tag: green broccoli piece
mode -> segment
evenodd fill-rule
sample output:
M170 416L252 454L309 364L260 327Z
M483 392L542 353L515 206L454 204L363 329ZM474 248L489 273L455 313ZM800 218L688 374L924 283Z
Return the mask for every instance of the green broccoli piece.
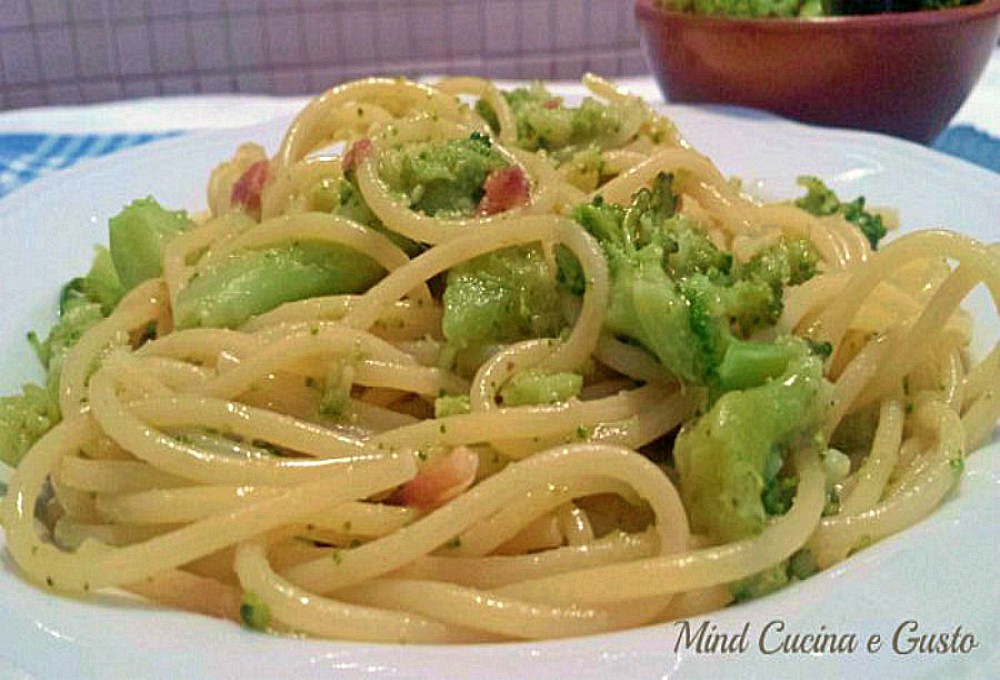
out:
M345 246L320 243L299 242L283 246L237 253L200 273L178 296L174 317L177 328L206 327L236 327L252 316L266 312L283 303L316 296L363 292L383 276L385 270L372 260Z
M27 339L46 372L44 387L33 384L24 385L21 394L0 398L0 460L15 466L31 446L43 435L61 420L58 398L62 363L67 353L87 331L113 310L124 291L119 281L108 250L98 247L92 267L86 276L73 279L62 287L59 298L59 319L43 341L34 331L28 333Z
M746 578L730 584L730 591L736 603L752 600L774 592L788 585L789 581L787 561L782 561Z
M64 286L60 295L60 316L58 321L52 328L43 342L34 331L28 333L27 338L40 362L47 373L45 386L54 404L58 404L58 393L62 362L68 350L77 343L84 333L104 318L101 304L91 301L84 292L85 279L78 279L72 280ZM54 412L58 415L58 406ZM57 418L52 424L59 422Z
M794 582L805 580L819 571L810 549L799 549L791 557L749 577L730 584L730 591L737 603L755 599L776 591Z
M414 144L388 148L379 157L379 175L389 188L405 197L411 208L431 216L454 217L469 216L474 214L483 195L483 185L488 175L494 170L510 166L509 162L493 147L489 138L474 132L469 138Z
M728 337L722 358L716 369L718 382L716 387L721 392L751 388L764 383L768 380L780 376L790 361L798 355L797 344L785 337L776 342L741 341Z
M689 303L665 268L668 254L679 252L676 239L671 239L665 224L674 216L676 204L670 191L670 175L662 175L654 185L654 190L644 189L637 193L629 210L606 203L598 196L592 203L578 206L573 211L573 218L599 241L607 258L612 280L611 297L606 322L608 329L617 334L631 338L653 353L667 368L686 381L702 383L705 373L696 332L690 324ZM559 254L564 271L560 279L571 282L582 280L582 273L577 273L578 263ZM659 196L665 191L671 198Z
M583 377L577 373L565 372L547 374L533 369L516 374L500 389L500 395L505 406L513 406L543 404L549 404L566 401L573 397L578 396L583 386Z
M340 206L342 194L340 186L344 179L324 178L305 191L304 195L306 208L311 211L330 213L336 212ZM363 220L355 220L363 223Z
M249 591L245 591L242 600L239 612L243 625L254 630L261 631L266 631L270 625L271 615L269 607L263 602L259 596Z
M814 215L823 216L835 214L839 209L840 201L834 192L819 178L812 176L799 176L795 182L806 190L806 194L795 201L796 206Z
M349 177L342 178L339 182L337 188L337 202L330 212L335 212L341 216L366 226L384 228L377 216L373 213L365 201L356 183L356 179L353 172L348 172Z
M576 208L572 216L600 242L608 260L612 280L611 297L606 324L610 331L634 340L654 354L664 366L686 382L707 386L717 393L752 386L780 374L788 360L788 347L771 343L752 343L739 337L774 324L782 311L782 287L799 283L815 273L816 254L806 242L781 242L761 253L743 267L734 267L731 255L719 250L696 222L676 214L677 201L672 192L672 176L661 173L650 188L637 192L627 210L598 200ZM560 283L577 293L582 277L578 263L565 251L556 251Z
M929 10L942 10L974 4L981 0L920 0L919 5L920 9Z
M350 402L351 393L354 377L354 368L350 363L343 360L333 361L328 370L321 399L319 405L319 414L331 418L337 418L343 415Z
M110 314L116 306L126 291L120 280L109 250L98 245L93 263L87 275L80 280L80 290L89 300L100 304L102 314L106 316Z
M850 202L844 203L818 178L810 176L800 176L796 182L806 190L806 194L795 201L797 206L814 215L824 216L839 213L848 221L854 224L865 236L873 249L877 249L878 243L888 233L880 215L865 211L865 197L859 197Z
M159 276L162 272L162 255L168 243L176 236L194 225L184 211L171 212L161 207L152 197L143 199L137 199L109 220L110 244L110 255L122 287L127 291L145 280Z
M604 177L605 165L600 147L590 145L579 151L572 152L560 166L566 181L584 192L590 192L596 189L601 183Z
M604 148L616 143L621 133L623 118L620 110L589 97L584 98L578 107L567 107L562 100L552 94L538 82L529 87L516 89L502 93L514 114L517 126L517 143L519 147L533 151L544 150L549 152L584 148L591 145ZM500 128L496 114L488 104L480 100L475 109L494 130Z
M776 477L765 484L761 497L765 512L770 516L784 515L790 508L797 489L798 479L795 475L784 477Z
M332 205L329 211L368 227L385 235L396 245L412 257L420 253L423 248L420 244L385 227L376 215L371 210L357 186L355 172L348 172L346 176L339 181L336 187L336 198L335 203L329 195L334 189L325 190L320 195L320 206ZM313 194L320 190L316 189Z
M675 10L702 14L744 18L819 16L824 14L823 5L817 0L664 0L664 4Z
M21 394L0 398L0 460L15 466L31 446L61 420L58 398L62 363L67 353L87 331L111 313L127 289L148 278L159 275L162 250L170 239L191 225L185 214L165 211L151 198L136 200L108 222L113 249L98 247L91 268L85 276L72 279L61 290L59 298L59 318L43 341L36 332L29 332L27 338L46 372L44 387L33 384L24 385Z
M806 343L790 338L776 344L788 348L790 358L780 376L759 386L729 392L720 397L708 412L683 428L677 437L674 449L674 458L679 475L680 487L694 530L721 541L738 540L758 533L763 527L767 513L762 496L767 486L773 483L784 463L785 452L799 441L809 441L820 423L824 412L826 386L821 360L810 352Z
M442 331L449 343L457 348L517 341L521 339L557 336L565 324L557 285L540 248L511 248L486 254L448 271L443 299L444 307Z
M442 395L435 400L434 409L435 418L443 418L448 416L466 414L471 411L469 395L463 394L461 395Z
M697 327L692 325L689 302L662 268L663 252L659 245L650 245L628 256L623 253L609 257L612 275L612 285L606 326L613 333L631 338L653 353L664 366L687 382L706 384L711 368L709 358L703 354L704 344L700 340ZM617 251L606 247L608 255Z
M756 328L771 325L776 321L781 309L781 292L756 281L738 281L731 286L719 285L701 273L680 280L679 287L688 303L689 324L695 336L694 341L699 351L702 384L726 390L748 387L780 374L788 359L788 347L770 342L756 342L741 340L734 335L733 327L742 328L748 333Z
M857 197L855 200L841 205L841 212L848 221L856 225L865 236L873 249L877 249L878 243L887 233L880 215L865 211L865 197Z
M799 580L804 580L814 575L820 571L813 554L809 548L802 548L795 552L788 560L788 571L790 579Z
M777 289L790 285L798 285L816 276L819 259L818 254L810 242L804 239L781 239L775 244L754 255L747 264L740 268L740 274L743 278L762 281Z
M480 99L476 103L474 107L475 112L485 121L493 133L498 133L500 130L500 123L496 112L492 106L484 100Z
M50 390L29 383L23 386L22 393L17 395L0 397L0 461L13 467L17 466L27 451L47 432L59 422L60 418L58 404Z
M64 286L60 295L60 319L53 327L44 341L40 341L36 333L31 331L28 335L28 339L43 367L49 370L81 338L84 333L104 318L101 305L88 299L83 290L83 279L74 279Z

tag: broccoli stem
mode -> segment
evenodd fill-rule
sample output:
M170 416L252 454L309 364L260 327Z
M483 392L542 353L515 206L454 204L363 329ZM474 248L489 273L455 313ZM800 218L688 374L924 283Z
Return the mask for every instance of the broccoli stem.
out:
M384 269L373 261L344 246L298 243L269 249L241 253L203 272L179 293L175 312L175 322L179 328L204 326L213 327L236 327L255 315L268 311L283 303L315 296L362 292L383 276Z
M146 280L160 275L162 271L162 257L167 244L175 237L192 226L192 222L183 211L174 212L165 210L152 198L135 200L109 221L110 253L120 284L127 291Z
M725 392L744 389L762 384L781 375L786 369L790 360L796 355L796 349L793 345L781 343L746 341L731 339L723 359L718 368L718 373L721 390Z

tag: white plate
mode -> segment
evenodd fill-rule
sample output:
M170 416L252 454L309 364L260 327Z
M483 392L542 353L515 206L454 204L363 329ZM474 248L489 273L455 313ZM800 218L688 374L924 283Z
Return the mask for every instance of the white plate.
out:
M860 553L839 566L770 597L706 617L721 632L736 633L748 624L748 650L734 654L675 652L681 632L674 624L585 639L457 648L379 645L281 639L245 631L226 622L109 599L81 601L49 596L23 584L5 551L0 579L0 677L33 678L330 677L545 677L549 678L758 677L1000 677L1000 466L995 442L971 457L959 492L923 524ZM205 182L211 168L247 138L262 142L273 152L284 125L276 123L246 130L195 134L120 153L35 182L0 203L0 355L3 359L0 394L39 376L23 333L50 326L59 285L88 267L93 243L106 241L105 220L133 198L153 193L165 206L203 207ZM873 205L898 205L903 223L912 227L946 225L991 242L1000 237L1000 176L908 143L876 135L816 129L745 112L670 108L685 135L727 172L761 184L772 196L793 196L796 174L819 174L847 198L864 193ZM789 634L835 633L859 637L858 650L843 654L761 654L756 642L767 623L781 620ZM916 621L921 633L952 632L957 626L974 635L978 646L967 654L900 654L892 651L892 631L908 620ZM981 326L976 344L980 349L1000 335L997 319L986 296L977 293L970 305ZM882 637L882 649L869 654L865 643L873 633Z

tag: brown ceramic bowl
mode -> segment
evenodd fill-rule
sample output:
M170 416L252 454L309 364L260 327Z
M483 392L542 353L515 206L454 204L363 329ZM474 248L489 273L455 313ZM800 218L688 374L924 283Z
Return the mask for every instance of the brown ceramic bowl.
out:
M733 19L674 12L655 6L655 0L636 0L636 12L646 57L668 102L721 103L755 107L809 123L878 131L926 143L944 129L980 76L1000 35L1000 0L984 0L978 4L947 10L811 19Z

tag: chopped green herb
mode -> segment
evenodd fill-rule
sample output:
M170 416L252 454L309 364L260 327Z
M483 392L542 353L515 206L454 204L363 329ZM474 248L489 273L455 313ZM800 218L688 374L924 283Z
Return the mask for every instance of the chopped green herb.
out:
M254 630L263 631L267 630L271 619L271 614L268 606L254 593L245 590L240 607L240 619L245 626Z

